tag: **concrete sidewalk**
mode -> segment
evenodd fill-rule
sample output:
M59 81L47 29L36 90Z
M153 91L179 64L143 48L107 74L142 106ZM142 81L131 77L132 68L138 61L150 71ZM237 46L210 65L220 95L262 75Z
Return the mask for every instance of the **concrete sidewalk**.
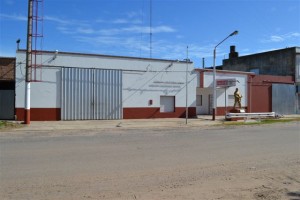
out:
M198 116L198 118L188 119L187 124L186 123L186 119L182 118L176 118L154 119L134 119L112 120L91 120L69 121L31 121L31 125L26 125L23 127L15 129L17 131L33 131L64 130L77 130L100 129L123 128L150 128L183 127L190 127L209 126L219 124L221 124L224 119L224 116L217 117L215 121L212 121L211 116L207 115L208 116Z
M224 120L224 116L217 116L215 121L212 121L212 117L209 115L200 115L196 118L188 119L188 123L186 125L186 119L182 118L171 118L149 119L134 119L112 120L90 120L68 121L32 121L30 125L25 125L12 130L17 131L39 131L62 130L78 130L101 129L124 128L165 128L170 127L174 128L179 127L206 127L219 124L222 124ZM287 115L282 118L300 118L300 115Z

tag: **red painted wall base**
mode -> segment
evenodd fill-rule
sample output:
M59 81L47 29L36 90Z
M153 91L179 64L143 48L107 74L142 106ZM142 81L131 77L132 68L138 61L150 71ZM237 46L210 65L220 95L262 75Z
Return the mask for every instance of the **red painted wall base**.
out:
M186 108L184 107L177 107L175 108L175 112L163 113L160 112L160 108L156 108L158 107L154 108L123 108L123 119L140 119L159 118L185 118L186 115L185 114ZM189 107L188 110L188 114L190 118L195 117L196 115L196 107Z
M30 111L30 120L33 121L56 121L60 120L60 108L31 108ZM23 108L16 108L16 117L18 121L24 121L25 111L25 109Z
M185 108L183 107L177 108L179 107L175 108L175 112L166 113L162 113L160 112L160 108L123 108L123 119L139 119L160 118L185 118ZM59 108L31 108L30 111L30 120L33 121L57 121L61 120L61 109ZM25 108L16 108L16 114L17 120L22 121L24 121L25 112ZM194 107L189 107L188 110L188 114L190 118L192 118L196 116L196 108Z

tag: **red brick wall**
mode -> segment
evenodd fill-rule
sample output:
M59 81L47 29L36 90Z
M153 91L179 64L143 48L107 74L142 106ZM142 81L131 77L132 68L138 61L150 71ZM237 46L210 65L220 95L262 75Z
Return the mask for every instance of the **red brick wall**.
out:
M258 75L254 76L251 82L251 112L272 112L272 83L293 84L294 82L294 77L292 76L281 76L261 75Z

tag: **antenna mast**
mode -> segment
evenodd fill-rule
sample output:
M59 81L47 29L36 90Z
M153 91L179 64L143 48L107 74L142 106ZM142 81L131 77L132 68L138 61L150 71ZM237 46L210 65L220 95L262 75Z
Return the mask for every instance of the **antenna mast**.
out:
M152 58L152 0L150 0L150 42L149 40L150 44L150 58Z

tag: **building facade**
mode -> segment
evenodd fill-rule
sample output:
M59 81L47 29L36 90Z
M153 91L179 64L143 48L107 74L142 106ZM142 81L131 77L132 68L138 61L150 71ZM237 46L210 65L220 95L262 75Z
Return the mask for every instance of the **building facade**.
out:
M297 102L294 80L294 76L283 76L261 75L257 75L252 72L229 71L223 70L216 70L217 100L216 115L224 115L229 112L234 108L234 92L237 87L242 97L241 106L245 111L250 113L265 112L275 112L278 114L297 114L299 107ZM201 115L212 114L212 106L213 102L212 98L213 92L213 69L197 69L198 81L196 92L197 97L196 98L197 114Z
M230 48L229 59L224 59L221 68L224 70L240 71L247 72L253 72L258 75L262 75L285 76L295 76L295 80L300 80L300 73L299 69L300 65L300 47L295 47L282 49L254 54L242 56L239 56L235 49L235 46L231 46Z
M187 104L189 117L194 117L196 114L196 90L197 76L193 70L193 63L184 61L153 59L101 55L95 54L87 54L64 52L58 52L44 51L40 59L43 66L42 68L32 69L31 96L31 120L82 120L115 119L134 119L157 118L172 118L185 117ZM16 69L16 115L18 120L24 120L25 90L25 65L26 51L20 49L17 53L16 60L18 66Z
M235 49L235 46L231 46L230 49L229 58L223 60L223 65L219 67L224 70L232 70L237 71L252 72L258 75L281 76L287 76L288 81L292 76L293 86L287 81L289 85L289 91L294 91L294 95L289 95L292 99L296 99L296 103L291 103L298 114L300 113L300 47L295 47L287 48L271 51L248 55L243 56L239 56Z
M233 109L234 103L234 93L237 87L242 96L241 105L247 112L251 112L251 108L249 103L251 95L250 84L249 86L248 82L253 74L254 73L250 73L233 71L217 70L216 74L217 98L216 115L224 115L228 112ZM213 93L213 70L209 69L196 69L198 76L199 81L197 85L196 93L197 97L196 96L197 115L203 115L212 114L213 101L212 97Z

